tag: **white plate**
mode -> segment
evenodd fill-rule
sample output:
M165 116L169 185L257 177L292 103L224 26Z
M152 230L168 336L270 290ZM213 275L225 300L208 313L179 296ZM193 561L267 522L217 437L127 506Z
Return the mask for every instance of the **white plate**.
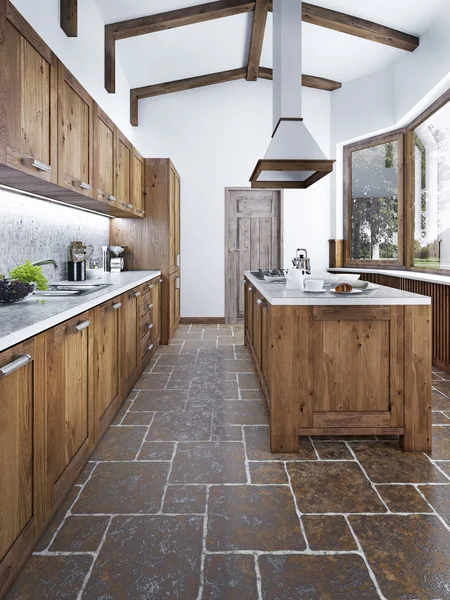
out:
M330 291L338 295L343 295L358 294L363 292L363 290L359 289L353 289L352 291L348 292L338 292L334 289L331 289Z
M322 293L328 290L325 289L315 290L307 290L306 288L302 291L309 293Z

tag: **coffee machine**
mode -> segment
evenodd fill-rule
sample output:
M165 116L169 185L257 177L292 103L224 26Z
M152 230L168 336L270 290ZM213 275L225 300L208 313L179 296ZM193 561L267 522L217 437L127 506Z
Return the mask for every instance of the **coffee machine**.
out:
M118 273L122 272L125 268L125 260L124 256L127 250L127 246L102 246L103 256L103 267L105 272Z

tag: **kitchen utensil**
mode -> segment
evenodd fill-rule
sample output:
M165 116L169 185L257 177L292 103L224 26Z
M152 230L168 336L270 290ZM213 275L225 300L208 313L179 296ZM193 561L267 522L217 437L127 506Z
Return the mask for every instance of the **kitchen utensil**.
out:
M307 291L317 292L323 289L324 282L325 281L321 280L307 279L309 280L305 280L304 284Z
M295 258L292 261L294 268L301 269L304 274L311 274L311 265L310 260L307 256L307 249L297 249Z
M86 262L83 260L79 261L68 261L68 281L86 281Z
M294 268L288 270L286 276L286 289L303 290L304 286L304 277L303 273L301 269Z

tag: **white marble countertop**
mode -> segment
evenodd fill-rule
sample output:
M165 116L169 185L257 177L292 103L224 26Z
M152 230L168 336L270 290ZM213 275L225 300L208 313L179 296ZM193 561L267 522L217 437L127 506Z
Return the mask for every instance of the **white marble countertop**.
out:
M95 283L112 283L108 287L84 296L50 297L32 296L20 302L12 304L0 304L0 351L4 350L63 322L119 295L160 275L161 271L125 271L119 274L107 274L104 278L87 280L83 283L87 285Z
M450 286L450 276L428 273L413 271L399 270L368 268L330 268L326 269L331 273L346 273L344 272L352 273L372 273L404 278L405 279L409 279Z
M383 286L379 286L375 289L369 290L363 290L362 293L341 295L331 292L329 287L326 291L317 293L298 290L287 290L285 282L269 283L263 282L254 276L249 272L244 272L247 278L271 305L321 305L319 306L330 305L431 305L431 298L429 297L392 288Z

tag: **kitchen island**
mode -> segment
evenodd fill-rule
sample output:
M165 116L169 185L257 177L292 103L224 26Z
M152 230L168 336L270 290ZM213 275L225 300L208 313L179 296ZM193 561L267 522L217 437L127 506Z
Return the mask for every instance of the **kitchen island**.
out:
M245 339L253 357L270 416L271 452L290 453L299 451L299 436L320 436L398 435L404 451L431 451L431 301L429 297L382 286L356 294L341 295L328 291L317 293L286 289L285 283L265 283L247 271L245 277Z

